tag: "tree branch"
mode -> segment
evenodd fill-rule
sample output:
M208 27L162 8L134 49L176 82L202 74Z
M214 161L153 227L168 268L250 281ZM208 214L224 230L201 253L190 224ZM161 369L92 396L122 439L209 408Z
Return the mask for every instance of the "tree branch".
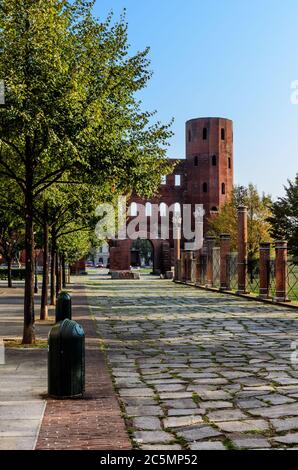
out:
M58 180L66 170L69 167L66 165L58 170L57 170L50 173L35 183L33 187L34 190L44 183L52 184L52 182L48 182L48 179L55 177L53 181L54 182L56 181L56 177ZM42 188L35 193L37 194L43 190L45 188Z
M86 227L81 227L77 229L70 230L65 232L60 233L57 237L57 239L60 238L60 237L68 234L73 233L80 231L89 231L91 230L90 226L84 226Z
M7 173L3 172L3 174L12 178L17 182L23 191L25 191L25 180L17 176L9 166L1 159L0 160L0 165L1 165L6 169Z
M0 140L6 144L8 146L15 150L15 151L21 158L24 163L25 160L22 153L17 146L13 143L7 140L2 137L1 138Z

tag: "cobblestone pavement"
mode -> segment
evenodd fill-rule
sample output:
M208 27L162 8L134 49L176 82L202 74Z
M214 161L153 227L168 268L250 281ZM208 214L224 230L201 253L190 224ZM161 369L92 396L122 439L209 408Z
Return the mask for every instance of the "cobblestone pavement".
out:
M107 277L95 277L87 282L88 300L97 321L97 328L105 346L115 382L122 402L128 429L136 446L145 449L224 449L228 448L259 449L290 447L298 448L298 365L291 360L293 341L298 340L298 311L251 301L223 294L209 292L146 276L139 281L112 281Z

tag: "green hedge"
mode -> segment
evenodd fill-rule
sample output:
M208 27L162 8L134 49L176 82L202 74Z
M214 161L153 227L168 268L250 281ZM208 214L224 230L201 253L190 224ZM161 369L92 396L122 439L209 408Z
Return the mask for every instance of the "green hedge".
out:
M12 269L12 280L24 280L25 278L25 269L21 269L16 268ZM7 268L5 269L0 269L0 280L7 280L8 276L8 270Z

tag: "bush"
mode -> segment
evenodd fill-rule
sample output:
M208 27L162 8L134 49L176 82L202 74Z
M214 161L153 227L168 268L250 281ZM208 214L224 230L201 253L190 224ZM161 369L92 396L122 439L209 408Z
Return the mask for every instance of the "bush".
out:
M17 268L16 269L12 269L12 280L25 280L25 269L19 268L21 269ZM0 280L7 280L8 278L8 269L6 268L4 269L0 269Z

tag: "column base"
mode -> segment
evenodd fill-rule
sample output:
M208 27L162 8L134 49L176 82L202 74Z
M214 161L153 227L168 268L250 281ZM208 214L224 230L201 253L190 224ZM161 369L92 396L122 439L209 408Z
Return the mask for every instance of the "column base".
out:
M277 303L280 302L291 302L291 300L287 297L273 297L272 301Z
M114 280L119 279L117 280L138 279L139 281L140 277L140 273L132 272L133 271L121 270L117 271L111 271L111 278Z
M261 300L264 299L268 299L269 298L268 294L259 294L256 298Z

